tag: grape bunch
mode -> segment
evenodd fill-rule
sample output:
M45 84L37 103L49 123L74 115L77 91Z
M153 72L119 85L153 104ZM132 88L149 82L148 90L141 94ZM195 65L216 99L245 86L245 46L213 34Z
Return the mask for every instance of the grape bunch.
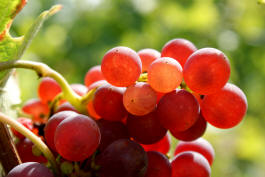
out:
M218 49L210 48L197 49L194 44L185 39L173 39L163 46L161 53L153 49L142 49L138 53L127 47L120 46L109 50L103 57L101 65L92 67L85 75L84 84L73 84L69 86L79 97L90 98L81 103L86 109L81 111L64 98L61 86L51 78L42 78L38 88L38 98L31 99L24 104L22 108L23 113L29 115L30 119L22 117L17 120L43 140L57 158L56 162L60 167L58 176L121 177L210 177L212 164L214 159L214 150L210 143L201 137L205 133L208 123L217 128L226 129L234 127L241 122L247 110L247 98L240 88L233 84L228 82L230 75L230 64L226 55ZM43 155L29 140L13 129L13 134L20 140L16 147L24 163L14 168L7 176L17 177L22 175L26 177L52 176L49 170L41 164L48 164ZM175 138L179 140L172 160L168 155L171 144L170 138Z

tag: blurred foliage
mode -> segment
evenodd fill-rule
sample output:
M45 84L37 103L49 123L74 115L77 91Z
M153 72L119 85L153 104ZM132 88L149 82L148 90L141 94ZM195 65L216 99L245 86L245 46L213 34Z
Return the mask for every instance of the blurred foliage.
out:
M13 35L19 36L25 33L37 15L42 11L57 3L61 3L64 7L62 11L46 23L40 33L35 39L23 59L43 61L61 73L72 83L83 83L83 79L86 72L91 66L99 64L105 52L114 47L120 45L130 47L137 51L143 48L153 48L160 51L164 44L172 38L185 38L193 42L198 48L213 47L222 50L230 59L232 70L230 81L239 86L247 95L249 106L248 113L243 122L235 128L228 130L218 130L209 126L205 136L213 145L216 151L216 159L212 169L212 177L230 176L237 177L264 177L265 171L265 135L264 131L265 119L265 6L259 4L255 1L243 0L239 1L234 0L127 0L29 0L28 4L15 20L11 31ZM37 96L37 76L31 71L19 70L20 85L22 90L22 100Z

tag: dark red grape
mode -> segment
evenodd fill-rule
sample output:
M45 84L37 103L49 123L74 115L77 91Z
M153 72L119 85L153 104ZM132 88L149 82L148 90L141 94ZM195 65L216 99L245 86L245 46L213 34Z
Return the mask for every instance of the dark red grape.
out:
M28 163L23 163L18 165L11 170L6 177L54 177L54 176L50 170L45 166L39 163L35 162L26 162Z
M160 123L157 117L156 118L156 113L155 111L143 116L136 116L129 114L127 120L126 124L129 132L130 136L138 142L142 144L152 144L157 142L162 139L165 135L167 131Z
M210 165L212 165L214 158L215 154L214 150L212 146L209 142L202 138L200 138L194 141L188 142L179 141L178 145L177 146L174 154L176 155L183 152L188 151L194 151L199 153L203 155L208 161Z
M16 144L16 148L20 158L23 163L26 162L33 162L46 163L47 161L47 160L43 155L37 156L36 157L33 153L33 148L34 144L27 138L26 138L22 140L21 140Z
M31 115L32 117L33 122L38 123L46 123L50 112L49 107L47 104L43 103L38 99L31 99L27 101L22 108L23 111L27 114Z
M144 82L137 82L136 84L129 86L126 90L123 95L123 102L124 106L128 112L134 115L141 116L145 115L151 112L155 109L157 101L157 97L156 93L150 86L150 85Z
M171 134L176 138L183 141L192 141L202 136L206 130L207 126L207 122L205 120L200 113L198 120L188 129L184 131L171 131Z
M41 80L41 81L38 88L38 94L40 99L43 103L48 104L54 99L56 95L60 93L62 91L60 86L54 79L47 77L46 77Z
M142 177L145 175L147 168L148 160L147 155L143 148L138 144L130 140L126 139L121 139L116 141L115 141L111 144L104 150L102 154L99 155L97 159L97 163L100 167L100 172L99 170L100 177Z
M28 118L21 117L16 120L23 125L25 127L31 131L33 130L33 124L32 120ZM26 137L20 133L19 132L12 128L11 129L13 133L17 138L22 139Z
M177 89L173 91L164 95L159 102L157 108L157 113L159 120L163 126L173 132L176 131L184 131L191 127L197 120L198 119L199 111L199 105L196 99L192 94L185 90L179 89Z
M183 69L183 76L186 83L189 88L195 92L201 94L206 95L214 93L221 89L227 82L229 78L230 74L230 65L227 57L220 51L216 49L212 48L204 48L198 50L191 55L187 61Z
M101 119L102 120L97 121L100 131L101 135L101 139L99 147L99 150L102 151L110 144L115 141L119 139L129 139L129 135L126 127L123 123L119 122L109 121Z
M143 49L139 51L138 50L138 54L141 60L142 64L142 72L147 72L150 65L155 59L160 58L161 54L157 50L146 48L148 49Z
M124 118L127 114L127 112L123 104L123 94L125 90L124 88L114 87L116 86L111 86L110 84L106 84L99 87L95 93L93 101L93 105L97 114L102 117L102 118L107 120L118 121Z
M57 126L65 119L76 115L78 114L72 111L63 111L55 114L49 119L44 129L44 136L47 144L53 151L57 151L56 150L54 142L55 133Z
M102 61L101 68L103 74L106 80L111 84L115 86L122 87L130 86L131 85L135 83L135 82L139 77L141 73L142 67L141 59L135 51L127 47L115 47L107 52L104 56Z
M182 81L183 76L182 75L182 68L180 64L175 60L171 58L165 57L161 58L159 58L152 62L148 69L148 82L154 90L158 92L167 93L175 89L179 86Z
M218 128L228 129L233 127L240 123L246 113L248 105L247 104L247 99L245 95L240 88L232 84L228 83L220 90L214 94L208 95L205 96L201 104L201 107L202 113L207 122Z
M85 81L84 79L85 84L87 87L91 85L92 84L97 81L104 80L104 77L101 71L101 67L102 66L99 65L95 66L89 69L85 76Z
M171 165L167 157L161 153L159 152L153 151L149 151L147 152L148 160L148 164L147 171L144 177L171 177Z
M178 61L181 65L183 68L186 61L191 54L197 50L197 49L194 44L189 41L185 39L178 38L176 39L171 40L165 44L161 52L161 56L164 57L168 57L173 58Z
M175 157L171 163L172 167L172 177L210 177L211 173L210 165L209 164L207 160L200 154L196 152L191 151L187 151L179 154Z
M167 133L161 140L156 143L148 145L141 144L142 146L145 150L146 151L154 151L161 152L163 154L167 155L167 154L169 151L171 142L170 137L169 133L168 135Z
M54 141L57 152L64 158L71 161L81 161L87 158L93 154L97 148L100 142L100 131L95 121L88 117L84 115L78 114L79 115L69 117L65 119L60 123L56 129Z

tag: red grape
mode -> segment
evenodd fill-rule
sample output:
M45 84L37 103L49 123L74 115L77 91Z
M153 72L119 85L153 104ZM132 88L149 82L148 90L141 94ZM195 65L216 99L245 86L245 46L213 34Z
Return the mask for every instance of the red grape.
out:
M102 118L107 120L118 121L124 118L127 114L127 112L123 104L123 94L125 89L123 88L116 87L109 84L107 84L99 87L95 93L93 101L93 105L97 114L102 117Z
M157 142L162 139L165 135L167 131L159 122L156 116L156 112L155 111L143 116L136 116L129 114L127 120L126 124L129 132L130 136L138 142L144 144L152 144Z
M87 158L93 154L97 148L100 142L100 131L95 121L94 121L90 118L84 115L78 114L79 115L69 117L65 119L60 123L56 129L54 141L57 152L64 158L71 161L81 161Z
M208 95L205 96L202 102L201 107L202 113L207 122L208 122L214 126L220 128L226 129L231 128L235 126L241 122L247 110L247 99L245 95L240 88L232 84L228 83L219 91L214 94Z
M97 163L100 167L100 177L143 177L146 172L148 160L147 155L143 148L138 144L130 140L124 139L120 139L116 141L115 141L111 144L104 150L102 154L100 154L96 161L97 161Z
M192 141L202 136L206 130L207 126L207 122L205 120L200 113L198 120L188 129L184 131L172 131L171 134L176 138L183 141Z
M99 80L101 81L97 81L92 84L86 88L88 88L88 92L89 91L100 86L108 83L106 80Z
M200 138L194 141L188 142L179 141L178 145L177 146L174 154L176 155L183 152L188 151L194 151L199 153L203 155L208 161L210 165L212 165L214 158L215 154L214 150L212 146L209 142L202 138Z
M101 71L101 67L102 66L99 65L95 66L89 69L85 76L85 81L84 79L85 84L87 87L91 85L93 83L100 80L104 80L104 77Z
M170 40L170 41L166 43L162 50L161 55L163 57L169 57L173 58L178 61L181 65L183 68L186 61L191 54L197 50L197 49L194 44L189 41L185 39L178 38L176 39Z
M87 104L87 109L89 116L96 120L101 119L101 115L100 117L96 112L94 108L93 101L89 101Z
M31 99L27 101L22 108L23 111L27 114L31 115L32 117L33 122L39 123L43 123L47 122L48 117L50 110L49 111L49 106L47 104L43 103L38 99Z
M69 102L64 102L64 103L60 105L56 108L55 113L56 113L64 111L73 111L77 113L80 113L74 108L76 107L72 106Z
M31 131L33 130L33 124L32 120L28 118L21 117L16 120L23 125L25 127ZM12 128L11 129L13 133L17 138L22 139L26 137L20 133L19 132Z
M135 51L127 47L115 47L107 52L103 58L101 66L101 69L104 76L107 81L114 86L123 87L129 86L135 83L135 82L139 77L141 73L142 67L141 59Z
M108 121L106 120L100 119L102 120L97 121L100 131L101 135L101 139L99 147L99 150L103 151L108 145L115 141L119 139L129 139L129 135L126 127L123 123L119 122Z
M148 164L147 171L144 177L171 177L171 165L167 157L161 153L154 151L149 151L147 152L148 160Z
M142 82L137 82L137 83L133 85L128 87L125 92L123 96L123 102L124 106L128 112L134 115L141 116L145 115L151 112L155 109L157 101L157 96L155 91L151 88L149 84Z
M170 139L170 135L168 134L166 134L161 140L153 144L147 145L142 144L142 146L145 150L146 151L154 151L161 152L161 153L166 155L169 151L171 142Z
M57 126L65 119L76 115L78 114L72 111L63 111L55 114L50 118L45 126L44 131L44 136L47 144L52 150L56 151L55 145L54 142L55 133Z
M11 170L6 177L54 177L54 176L50 170L45 166L39 163L35 162L27 162L18 165Z
M44 78L43 78L40 83L38 89L38 93L40 100L44 103L49 104L55 97L55 96L61 92L61 88L59 84L53 79L48 77Z
M154 61L149 67L148 72L148 82L154 90L158 92L167 93L175 89L179 86L182 81L182 68L180 64L175 60L171 58L165 57L161 58L159 58Z
M226 56L220 51L216 49L212 48L204 48L198 50L191 55L187 61L183 69L183 76L186 83L189 88L195 92L201 94L206 95L214 93L221 89L225 85L229 78L230 74L230 65L228 60Z
M148 49L143 49L139 51L138 50L138 54L141 60L142 64L142 72L147 72L150 64L155 60L155 59L160 58L161 54L157 50L146 48Z
M81 84L72 84L70 85L73 90L80 96L82 96L86 94L88 90L86 86Z
M173 91L164 95L159 102L157 108L157 112L159 120L163 126L173 132L176 131L184 131L191 127L197 120L198 119L199 111L199 105L196 99L192 94L185 90L179 89L177 89Z
M211 173L210 165L209 164L207 160L200 154L196 152L191 151L187 151L179 154L175 157L171 163L172 167L172 177L210 177Z

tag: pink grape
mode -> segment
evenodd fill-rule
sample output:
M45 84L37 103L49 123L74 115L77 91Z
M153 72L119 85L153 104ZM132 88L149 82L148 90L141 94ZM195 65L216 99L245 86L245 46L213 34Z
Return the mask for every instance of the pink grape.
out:
M142 67L141 59L135 51L127 47L115 47L107 52L104 56L102 61L101 68L103 74L106 80L111 84L115 86L122 87L126 87L131 85L135 83L135 82L139 77L141 73Z
M139 51L138 50L138 54L141 60L142 64L142 72L147 72L150 65L155 59L160 58L161 54L157 50L146 48L148 49L143 49Z
M70 85L73 90L80 96L82 96L86 94L88 90L86 86L81 84L72 84Z
M216 92L222 88L227 82L229 78L230 74L230 66L228 58L220 51L216 49L212 48L204 48L198 50L191 55L187 61L183 69L183 76L186 83L189 88L195 92L201 94L205 95L212 94Z
M176 39L171 40L165 44L162 50L161 55L163 57L169 57L173 58L178 61L181 65L183 68L186 61L191 54L197 50L197 49L193 43L185 39L178 38Z
M61 93L61 91L62 91L60 86L54 79L47 77L46 77L41 80L41 81L38 88L38 95L40 99L43 103L48 104L54 99L57 94Z
M231 128L237 125L241 122L243 118L246 113L248 105L247 104L247 99L245 95L241 89L234 85L229 83L227 83L223 88L214 94L208 95L205 96L201 104L201 107L202 113L207 122L218 128L226 129Z
M148 82L153 89L158 92L167 93L174 90L175 89L179 86L182 81L182 68L180 64L175 60L171 58L165 57L161 58L159 58L152 62L148 70Z
M104 80L104 77L101 71L101 66L99 65L97 65L89 69L85 76L85 77L84 81L86 86L88 87L92 84L97 81Z
M145 115L151 112L155 109L157 100L157 96L155 91L151 88L149 84L142 82L137 82L137 83L133 85L128 87L123 95L123 102L124 106L128 112L134 115L141 116Z

